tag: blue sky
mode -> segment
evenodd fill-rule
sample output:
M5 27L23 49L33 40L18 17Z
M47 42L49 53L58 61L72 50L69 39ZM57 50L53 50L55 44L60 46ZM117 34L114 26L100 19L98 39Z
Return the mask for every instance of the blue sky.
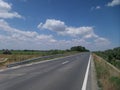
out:
M41 50L56 49L68 49L73 46L81 45L91 50L103 50L120 46L120 0L0 0L0 49L37 49Z

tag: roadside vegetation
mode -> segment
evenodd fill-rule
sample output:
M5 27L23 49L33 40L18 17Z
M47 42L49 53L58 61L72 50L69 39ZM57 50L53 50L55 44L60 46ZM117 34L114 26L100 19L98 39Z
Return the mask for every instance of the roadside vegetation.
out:
M97 80L99 88L99 90L120 90L120 71L119 70L114 68L114 66L113 66L107 62L107 61L100 57L95 54L93 54L93 56L95 64L96 72L97 76Z
M101 51L93 52L96 54L99 56L100 56L110 63L116 67L120 70L120 47L118 47L116 48L103 51Z
M73 47L69 48L71 49L63 50L44 50L46 51L38 50L10 50L6 49L0 50L0 65L3 69L4 68L9 64L13 63L14 62L18 62L28 59L36 58L37 57L46 56L59 54L63 54L67 55L74 54L76 53L90 51L88 50L84 47L80 46L75 46ZM5 60L6 59L8 60Z

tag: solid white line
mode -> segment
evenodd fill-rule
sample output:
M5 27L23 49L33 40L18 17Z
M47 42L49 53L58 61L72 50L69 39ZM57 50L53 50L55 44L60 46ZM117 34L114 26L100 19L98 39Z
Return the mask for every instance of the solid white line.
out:
M1 69L0 72L4 71L4 69Z
M0 72L2 72L6 70L11 70L16 69L21 67L23 66L17 66L9 68L1 69Z
M69 62L70 61L66 61L61 64L65 64Z
M14 67L9 68L11 69L16 69L21 67L22 66L18 66Z
M91 55L90 55L88 64L87 69L85 74L84 81L82 87L82 89L80 90L86 90L88 77L89 69L90 65Z

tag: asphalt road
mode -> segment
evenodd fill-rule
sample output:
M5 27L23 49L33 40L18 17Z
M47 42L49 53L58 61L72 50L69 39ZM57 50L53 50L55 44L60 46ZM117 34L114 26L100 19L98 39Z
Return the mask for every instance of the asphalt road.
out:
M51 61L43 62L38 64L34 64L29 66L25 66L23 67L10 69L0 72L0 90L81 90L83 83L87 67L90 55L90 53L79 53L81 54L72 55L68 57L58 59Z

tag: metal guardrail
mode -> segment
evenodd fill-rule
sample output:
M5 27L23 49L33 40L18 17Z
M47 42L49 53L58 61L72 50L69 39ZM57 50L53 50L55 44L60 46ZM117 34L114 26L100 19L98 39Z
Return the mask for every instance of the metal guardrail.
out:
M18 66L19 65L28 64L28 63L40 61L50 59L59 57L64 56L66 55L63 54L55 54L57 55L52 55L39 57L38 58L28 59L23 61L17 62L7 65L8 69L10 67Z

